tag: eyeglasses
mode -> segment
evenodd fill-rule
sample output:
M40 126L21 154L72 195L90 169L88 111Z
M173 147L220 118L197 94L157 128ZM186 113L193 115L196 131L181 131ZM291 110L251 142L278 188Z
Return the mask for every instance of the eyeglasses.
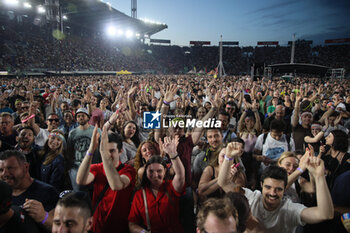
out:
M22 110L29 109L29 107L27 106L23 107L21 107Z
M48 119L49 122L54 122L52 121L59 122L59 119Z

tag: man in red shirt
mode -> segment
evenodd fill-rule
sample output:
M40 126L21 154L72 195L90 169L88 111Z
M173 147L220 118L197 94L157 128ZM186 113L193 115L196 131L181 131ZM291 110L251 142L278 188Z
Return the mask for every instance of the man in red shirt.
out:
M122 140L120 136L114 133L108 134L106 127L103 130L101 139L100 152L102 159L102 163L91 165L93 154L98 145L98 140L99 136L96 125L94 130L90 146L84 159L79 168L76 180L79 185L87 185L93 183L94 187L92 205L95 210L93 217L93 224L92 231L96 233L107 232L128 232L128 217L132 193L135 183L136 172L133 167L126 164L125 165L120 162L120 156L122 152ZM105 188L107 188L100 202L98 202L99 197Z

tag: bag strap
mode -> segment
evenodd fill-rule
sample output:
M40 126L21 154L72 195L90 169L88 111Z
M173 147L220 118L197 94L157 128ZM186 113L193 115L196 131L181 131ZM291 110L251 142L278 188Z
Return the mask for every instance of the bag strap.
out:
M108 180L102 191L98 197L94 208L93 207L92 216L93 216L96 210L104 195L108 189L109 187L109 185ZM123 167L124 169L124 164L120 164L117 169L118 173Z
M150 218L149 219L148 207L147 202L146 193L144 188L142 188L143 196L144 203L146 216L147 226L147 231L151 231Z

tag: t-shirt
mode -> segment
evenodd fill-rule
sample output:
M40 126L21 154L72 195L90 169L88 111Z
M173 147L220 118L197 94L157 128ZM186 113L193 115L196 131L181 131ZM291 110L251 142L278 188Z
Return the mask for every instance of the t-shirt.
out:
M185 175L186 187L190 186L191 184L191 158L192 150L194 146L191 135L190 135L187 137L184 136L180 138L179 143L177 148L177 152L180 158L185 170Z
M304 137L307 136L313 137L312 133L311 132L311 128L305 128L301 125L298 123L296 127L293 128L293 132L292 134L293 138L295 141L295 149L298 151L304 151Z
M259 135L255 145L255 149L262 151L262 155L266 156L271 159L274 160L278 160L282 153L286 151L295 151L294 139L290 138L289 147L288 146L286 135L283 134L280 140L276 140L270 136L269 132L263 145L263 140L264 134Z
M13 196L13 204L18 206L22 206L25 202L25 198L32 199L36 200L40 202L41 202L45 210L45 211L49 212L50 210L54 209L58 200L59 195L56 189L52 186L41 181L35 179L32 184L31 184L27 190L18 196Z
M263 205L263 197L261 192L257 190L253 192L249 189L243 188L244 191L249 203L252 214L254 216L261 222L269 233L294 233L298 225L306 225L301 219L301 212L307 207L298 203L293 203L289 198L283 198L280 205L276 210L270 211L266 210Z
M126 142L123 142L123 151L120 157L120 161L123 163L125 163L130 160L134 159L136 155L137 149L135 145L132 145Z
M35 137L35 144L36 144L41 147L43 147L45 143L48 139L49 133L48 129L43 129L41 127L39 132Z
M78 168L84 158L87 151L89 147L94 127L90 125L87 129L83 130L82 131L79 127L72 130L69 134L67 144L68 150L70 153L74 153L73 158L73 164Z
M182 193L176 192L172 184L172 181L163 182L163 183L159 189L156 198L152 192L147 186L145 189L148 208L151 230L152 233L180 233L184 232L179 220L179 199ZM130 211L128 220L145 228L146 230L147 226L145 208L142 189L139 189L135 194Z
M136 172L134 168L127 164L125 164L123 168L119 171L119 175L124 175L128 177L130 181L130 183L127 187L122 190L114 191L108 188L98 206L94 214L93 219L93 226L92 230L94 233L109 232L128 232L128 216L130 208L130 204L132 199L132 192L135 186L135 182ZM91 165L90 172L95 176L93 193L92 206L95 206L100 193L101 193L108 182L102 163ZM119 166L122 164L120 162Z
M13 216L12 216L6 224L1 227L0 228L0 233L39 233L40 231L39 227L37 225L33 219L22 209L17 206L12 206L11 208L14 212Z

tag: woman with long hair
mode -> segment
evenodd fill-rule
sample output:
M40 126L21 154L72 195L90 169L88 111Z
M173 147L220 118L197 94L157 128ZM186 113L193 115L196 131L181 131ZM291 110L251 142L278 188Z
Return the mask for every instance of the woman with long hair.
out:
M179 216L179 197L183 194L185 186L185 171L176 149L178 144L178 138L170 139L170 137L165 137L161 147L169 156L172 162L175 173L173 180L166 180L167 167L162 157L158 156L153 156L147 161L141 183L141 189L136 192L132 204L129 216L129 229L131 233L147 232L158 233L168 232L169 233L180 233L184 232L183 228L180 223Z
M140 143L139 134L139 130L137 125L136 122L132 121L127 121L124 125L121 135L123 139L123 152L120 159L122 163L126 163L126 162L131 165L133 165L135 156L137 151L137 149Z
M39 153L40 158L42 162L40 169L40 176L42 181L51 185L55 187L59 191L64 189L65 178L64 174L65 170L64 165L64 158L62 154L63 148L64 148L65 140L63 133L56 129L51 131L47 140L42 149Z
M153 156L158 155L160 154L159 150L159 146L155 142L149 140L141 142L137 150L134 161L134 167L137 173L138 179L140 182L144 172L147 161Z
M326 146L331 148L326 152L322 145L320 149L320 154L325 163L325 167L327 171L327 175L326 178L328 186L330 190L333 188L334 182L337 177L346 171L350 170L350 154L347 153L349 142L348 144L348 139L347 135L344 131L340 130L333 130L326 138Z

